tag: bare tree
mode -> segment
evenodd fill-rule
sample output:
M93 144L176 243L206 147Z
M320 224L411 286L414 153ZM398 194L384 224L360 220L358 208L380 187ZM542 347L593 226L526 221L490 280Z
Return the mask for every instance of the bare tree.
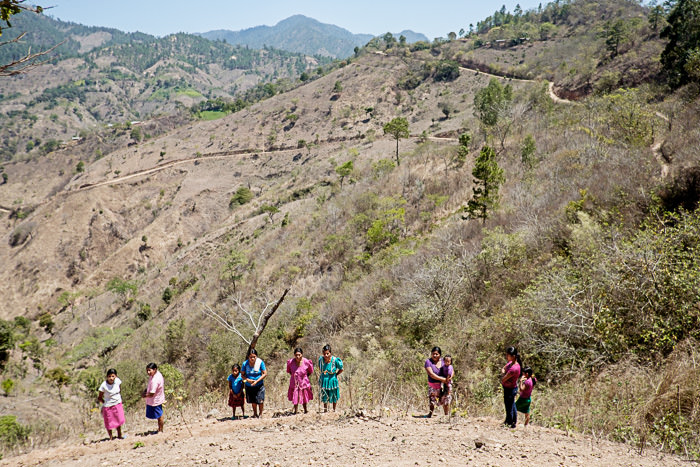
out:
M255 348L257 341L264 330L269 320L279 307L288 293L289 289L285 289L282 295L276 302L270 301L267 297L263 297L264 306L261 311L257 312L243 302L240 295L232 297L235 306L233 310L229 309L214 309L208 305L202 303L203 307L203 313L231 332L235 334L249 346L245 356L249 355L251 350ZM249 339L245 334L246 328L250 328L254 331Z
M63 41L46 50L40 52L34 53L31 52L31 47L28 51L27 54L20 58L5 64L0 64L0 77L5 76L11 76L25 73L34 68L47 62L48 60L40 60L40 59L54 50L66 41ZM26 31L18 37L8 41L0 42L0 47L12 43L18 42L26 35Z

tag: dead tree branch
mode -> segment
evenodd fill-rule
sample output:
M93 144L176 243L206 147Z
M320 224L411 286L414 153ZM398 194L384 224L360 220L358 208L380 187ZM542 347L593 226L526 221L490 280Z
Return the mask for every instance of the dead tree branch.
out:
M288 293L289 289L285 289L283 294L273 308L266 312L261 313L260 317L258 321L258 325L249 344L249 347L245 355L249 355L251 350L255 348L258 339L266 326L268 321L271 317L276 311L281 304Z
M48 62L48 59L44 60L37 60L40 58L50 53L65 42L65 40L46 50L32 54L30 47L26 55L9 63L0 65L0 76L11 76L28 72L31 69ZM14 39L0 43L0 47L7 44L18 42L26 35L26 31Z
M251 350L255 348L257 341L264 330L269 320L277 310L284 300L290 289L285 289L281 297L275 302L266 301L265 305L258 315L244 304L240 296L232 298L238 312L237 315L232 315L228 309L216 310L206 304L202 303L202 312L226 329L234 333L249 346L245 356L249 355ZM243 321L249 321L253 331L251 339L246 337L239 319L243 315Z

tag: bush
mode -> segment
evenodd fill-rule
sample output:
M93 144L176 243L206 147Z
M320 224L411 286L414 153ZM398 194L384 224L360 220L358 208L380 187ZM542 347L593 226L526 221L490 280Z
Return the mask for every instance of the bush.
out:
M12 415L6 415L4 416L0 416L0 443L9 448L12 448L19 444L26 442L31 431L31 429L22 425L16 421L16 416Z
M434 77L434 81L454 81L460 76L460 72L458 63L454 61L450 60L441 60L437 65L435 70Z
M6 397L8 397L14 388L15 384L14 380L10 378L4 379L1 385L4 393Z
M165 332L165 348L166 360L169 362L175 362L185 355L186 350L185 347L185 339L186 327L184 319L181 318L171 321L168 325Z
M141 304L138 311L137 312L137 318L142 322L146 321L151 318L152 312L150 304L146 303L141 303Z
M184 377L181 371L169 364L166 363L159 366L159 370L163 376L164 380L164 392L166 401L170 400L172 405L176 405L187 397L187 394L184 387Z
M245 187L240 187L232 197L229 203L229 208L233 209L238 206L246 204L253 199L253 193L249 188Z
M173 293L170 287L166 287L163 292L162 295L162 299L165 304L168 305L171 303L173 297Z

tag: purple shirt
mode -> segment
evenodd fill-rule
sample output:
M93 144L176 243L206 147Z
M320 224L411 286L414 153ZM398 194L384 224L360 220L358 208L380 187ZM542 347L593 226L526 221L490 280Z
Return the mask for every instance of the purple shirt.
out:
M532 378L528 378L523 380L521 384L520 397L525 399L530 398L532 393L534 384L533 383Z
M445 366L444 363L441 369L440 367L440 372L436 374L442 377L446 377L445 378L453 376L454 374L453 366L451 365Z
M442 367L443 367L443 361L441 358L438 363L440 366L438 367L430 358L425 361L425 363L424 367L427 368L431 368L434 374L440 376L440 372ZM428 382L431 383L440 383L441 381L435 379L428 375Z

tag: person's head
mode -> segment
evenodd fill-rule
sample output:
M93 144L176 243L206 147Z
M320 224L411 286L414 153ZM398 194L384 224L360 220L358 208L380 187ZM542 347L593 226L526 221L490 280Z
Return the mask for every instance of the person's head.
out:
M452 356L448 354L443 357L444 364L447 366L452 365Z
M248 361L250 365L254 365L257 358L258 353L255 349L251 349L248 355Z
M438 362L442 354L440 347L436 346L432 348L431 353L431 358L434 362Z
M237 377L240 372L240 366L237 364L233 364L231 368L231 374L235 377Z
M106 376L106 380L108 384L114 384L114 382L117 376L117 370L112 368L107 370Z
M512 346L506 349L506 354L508 361L516 361L519 357L519 355L516 348Z
M531 367L527 367L522 370L522 374L527 378L532 378L533 386L536 384L536 380L537 379L533 378L533 371Z
M157 371L158 368L156 364L154 363L150 363L146 365L147 370L147 374L150 376L154 376Z
M301 362L301 361L303 357L303 352L301 348L299 347L297 347L294 351L294 356L297 362Z
M331 346L328 344L327 344L323 346L323 352L322 350L323 356L327 361L327 359L331 358Z

